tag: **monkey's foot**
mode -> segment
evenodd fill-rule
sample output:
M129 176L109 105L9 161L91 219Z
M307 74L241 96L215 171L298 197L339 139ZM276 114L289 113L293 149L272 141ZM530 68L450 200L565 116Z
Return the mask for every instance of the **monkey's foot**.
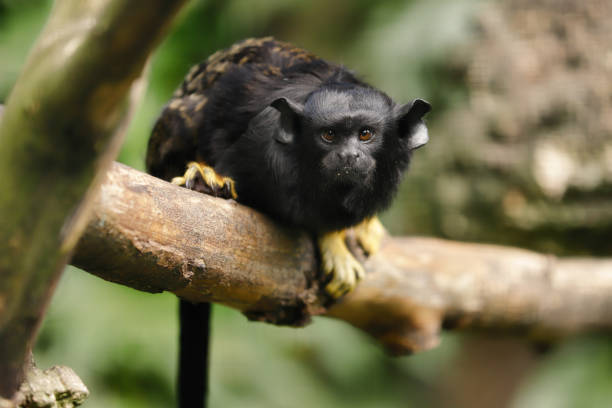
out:
M171 183L204 193L224 198L230 198L237 199L237 194L235 188L235 183L231 178L221 176L215 172L213 168L203 163L189 162L185 174L181 177L176 177L172 179Z
M366 275L362 265L355 259L346 246L345 241L345 231L327 233L319 237L318 244L322 260L322 267L325 274L332 275L332 280L326 285L326 291L335 298L338 298L354 289L358 281Z
M379 250L381 241L385 234L385 230L378 218L375 216L365 220L354 228L358 242L368 255L371 255L375 253Z

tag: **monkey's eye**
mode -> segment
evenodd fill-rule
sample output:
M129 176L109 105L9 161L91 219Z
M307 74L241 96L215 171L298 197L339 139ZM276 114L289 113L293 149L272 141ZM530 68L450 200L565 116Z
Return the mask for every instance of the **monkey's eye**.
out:
M335 137L335 131L332 129L326 129L322 134L321 136L324 141L329 142L333 142Z
M374 135L374 134L370 129L366 128L365 128L361 130L359 134L359 139L364 142L371 140Z

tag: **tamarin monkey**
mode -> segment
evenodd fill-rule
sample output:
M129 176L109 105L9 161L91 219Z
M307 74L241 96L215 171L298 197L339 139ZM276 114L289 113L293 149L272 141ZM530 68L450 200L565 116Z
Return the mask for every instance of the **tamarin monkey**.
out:
M410 160L412 151L428 142L428 131L422 119L431 106L420 98L406 104L397 104L389 96L358 79L344 67L329 62L293 45L269 38L247 39L213 55L191 69L155 124L148 146L146 165L150 174L197 191L235 200L265 213L279 221L311 232L316 239L320 253L322 270L327 278L325 289L332 297L337 298L352 290L364 275L364 270L345 245L345 231L353 226L358 243L370 254L377 250L383 229L375 214L389 206ZM180 408L204 407L207 389L209 320L210 306L181 300L180 311L181 328L178 396Z

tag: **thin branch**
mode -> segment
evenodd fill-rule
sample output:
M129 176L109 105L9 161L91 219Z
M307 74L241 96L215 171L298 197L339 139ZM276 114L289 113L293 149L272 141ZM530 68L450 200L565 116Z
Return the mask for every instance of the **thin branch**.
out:
M64 0L55 2L51 15L9 97L0 126L0 173L2 177L2 193L0 197L0 278L0 396L11 398L22 378L24 358L32 343L56 282L87 222L92 200L106 171L116 156L127 126L130 107L129 98L138 95L138 81L149 55L164 33L184 0L164 1L123 0L91 1Z
M561 259L524 250L490 245L460 243L428 238L386 238L379 253L365 261L367 276L355 291L333 306L320 288L316 256L311 238L305 233L287 228L244 206L180 188L119 164L114 164L94 206L94 214L77 248L72 263L105 279L148 292L170 291L193 302L218 302L239 309L250 318L280 324L301 325L313 315L324 314L342 319L366 331L382 342L389 351L400 354L428 349L437 344L441 326L511 329L551 330L557 332L612 329L612 259Z

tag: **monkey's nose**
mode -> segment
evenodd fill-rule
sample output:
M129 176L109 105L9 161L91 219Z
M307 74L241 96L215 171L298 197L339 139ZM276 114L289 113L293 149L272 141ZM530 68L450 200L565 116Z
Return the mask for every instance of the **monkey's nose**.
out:
M353 166L358 160L361 156L361 152L349 151L344 151L336 153L340 162L344 165L349 166Z

